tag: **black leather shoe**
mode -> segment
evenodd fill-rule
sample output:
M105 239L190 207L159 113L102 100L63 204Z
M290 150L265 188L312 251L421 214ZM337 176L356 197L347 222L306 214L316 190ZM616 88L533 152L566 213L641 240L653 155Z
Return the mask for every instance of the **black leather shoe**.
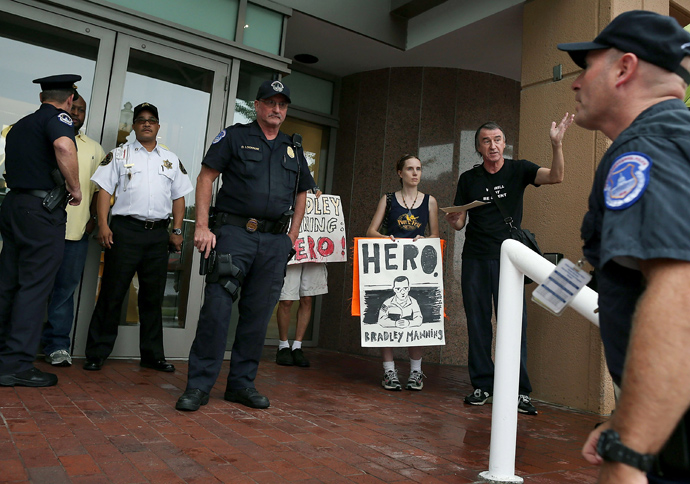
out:
M293 355L289 347L278 349L276 356L276 364L284 366L291 366L294 364L293 359Z
M201 405L206 405L209 400L209 394L199 389L190 389L185 391L183 395L178 400L175 406L176 410L187 411L197 411Z
M175 368L173 364L168 363L164 360L159 360L151 361L141 360L140 365L141 367L153 369L158 371L167 372L174 372Z
M89 371L100 371L104 363L104 359L100 358L92 357L87 357L85 363L84 361L83 369Z
M0 386L9 386L42 387L53 386L57 384L58 378L55 374L43 372L35 367L33 367L28 370L12 374L2 375L0 377Z
M299 348L292 350L292 357L295 366L302 367L309 367L311 362L305 357L303 352L301 348Z
M269 399L261 394L254 388L245 388L238 390L227 390L224 395L224 399L231 402L239 403L251 408L262 409L268 408L270 405Z

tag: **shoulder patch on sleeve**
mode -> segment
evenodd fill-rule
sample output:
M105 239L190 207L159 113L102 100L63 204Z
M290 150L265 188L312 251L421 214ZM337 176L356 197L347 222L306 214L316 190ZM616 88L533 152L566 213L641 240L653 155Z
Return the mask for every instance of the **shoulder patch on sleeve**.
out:
M216 144L217 143L222 139L224 138L226 134L226 130L224 129L215 137L212 143L212 144Z
M113 157L113 153L111 152L109 152L102 161L101 160L100 166L105 166L109 164L112 161Z
M181 161L181 160L178 159L179 163L179 168L180 170L183 174L187 175L187 172L184 166Z
M629 152L621 155L615 159L607 175L604 191L604 195L606 207L611 210L622 210L629 207L641 198L649 183L652 160L645 154L638 152Z
M58 119L63 123L69 126L72 126L73 124L71 117L66 113L59 113L58 115Z

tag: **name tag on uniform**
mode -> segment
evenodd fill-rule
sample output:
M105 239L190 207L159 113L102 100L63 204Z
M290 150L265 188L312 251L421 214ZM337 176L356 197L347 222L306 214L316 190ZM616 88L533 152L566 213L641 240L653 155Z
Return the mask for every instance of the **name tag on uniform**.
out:
M560 315L580 291L591 279L591 275L580 268L575 264L569 260L564 258L559 263L554 270L543 283L538 286L532 293L532 301L533 301L556 315Z

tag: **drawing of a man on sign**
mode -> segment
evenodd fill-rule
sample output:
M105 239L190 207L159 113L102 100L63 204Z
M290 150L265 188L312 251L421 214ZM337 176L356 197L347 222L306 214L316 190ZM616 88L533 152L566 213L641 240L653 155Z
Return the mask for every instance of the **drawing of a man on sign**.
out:
M397 276L393 283L393 290L395 295L389 298L383 303L379 312L378 324L384 327L392 327L405 328L411 326L419 326L423 323L423 318L417 301L409 295L410 285L409 279L405 276Z
M345 224L340 196L321 194L318 198L308 192L307 197L305 212L300 228L300 232L294 246L296 253L289 263L290 265L311 262L342 262L347 261Z
M397 239L367 238L358 240L359 289L361 326L361 343L363 347L398 347L445 345L445 336L443 314L443 278L440 239Z

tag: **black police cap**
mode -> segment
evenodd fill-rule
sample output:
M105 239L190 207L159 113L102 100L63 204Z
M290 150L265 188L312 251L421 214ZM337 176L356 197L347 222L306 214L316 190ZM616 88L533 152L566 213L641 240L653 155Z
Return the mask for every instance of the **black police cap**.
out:
M77 87L74 83L78 82L83 78L79 75L71 74L60 74L32 80L33 83L40 84L42 91L57 90L69 91L74 93L74 100L78 99L79 95L76 91Z
M611 21L592 42L566 43L558 44L558 49L567 52L575 63L582 68L586 68L585 59L588 51L615 48L625 53L632 53L643 60L677 74L690 85L690 73L680 65L685 56L690 56L690 34L682 28L675 19L652 12L639 10L633 10L621 14Z
M133 110L133 119L136 119L142 111L148 111L152 113L154 117L160 119L156 106L146 102L145 102L136 106Z
M271 97L278 94L282 94L287 98L287 102L291 104L290 93L290 89L280 81L276 80L275 81L267 80L262 83L258 90L256 98L257 100L264 99Z

